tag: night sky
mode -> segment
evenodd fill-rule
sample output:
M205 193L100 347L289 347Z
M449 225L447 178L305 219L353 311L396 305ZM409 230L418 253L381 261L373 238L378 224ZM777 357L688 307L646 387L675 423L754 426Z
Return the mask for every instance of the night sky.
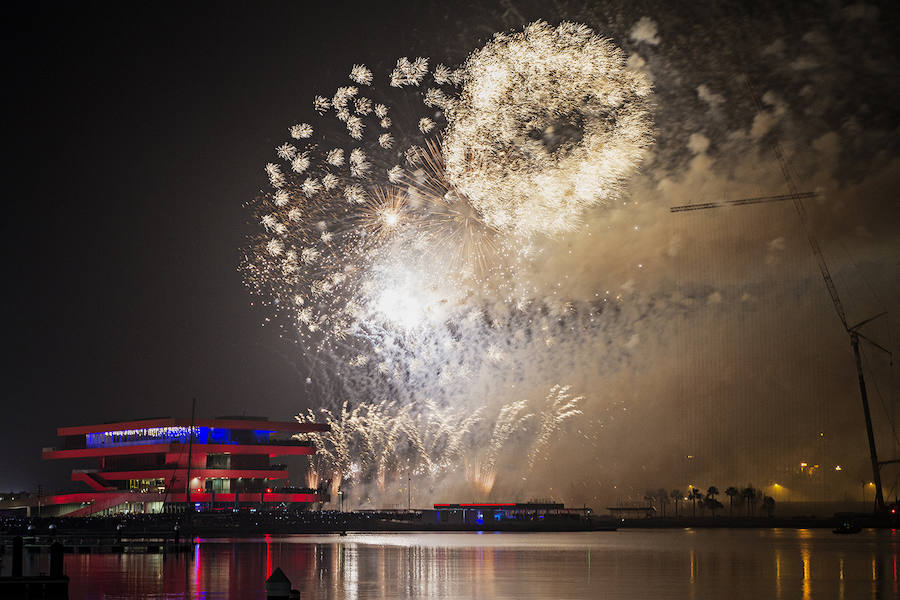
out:
M439 55L457 61L492 32L543 16L553 23L562 16L542 13L539 7L482 7L481 3L468 9L343 3L210 3L207 6L171 7L81 3L61 7L53 2L4 9L7 213L4 226L8 286L4 295L7 335L3 436L0 436L0 490L67 487L69 464L42 464L39 448L56 443L56 427L153 416L189 416L192 396L198 398L200 416L248 413L285 421L315 400L305 396L307 372L294 345L264 324L268 313L253 304L237 268L246 236L254 226L244 204L266 185L262 167L284 139L286 127L306 112L313 92L335 88L355 61L384 68L400 55ZM747 70L788 96L794 84L751 51L750 38L769 33L770 39L758 39L761 48L780 38L790 42L817 25L818 13L840 13L840 5L780 10L780 3L682 10L647 4L611 3L603 25L628 52L640 49L657 77L659 134L654 168L689 173L688 129L704 119L695 94L689 103L679 91L722 77L733 65L754 60ZM845 76L845 65L820 65L822 71L836 73L830 93L870 107L860 130L896 133L896 10L882 4L875 21L855 33L836 29L836 20L824 15L820 20L839 40L874 49L858 78ZM897 195L860 201L859 220L880 243L865 253L862 270L875 281L872 306L897 307ZM821 315L832 310L800 239L801 273L790 276L780 296L819 294ZM898 157L896 140L884 145L874 136L861 160L872 157L890 175L874 177L878 190L890 190L898 172L888 167ZM663 45L641 46L626 35L638 18L647 14L659 23ZM724 63L711 63L710 52L731 37L729 28L743 19L753 22ZM871 173L850 160L833 168L840 185L865 183ZM840 128L851 112L845 105L823 113L816 127ZM744 98L728 114L749 128L753 106ZM730 125L704 130L715 149ZM837 323L824 318L806 325L838 327L829 340L844 343ZM720 88L729 105L743 88L737 82ZM825 235L844 217L824 218ZM896 336L898 316L880 341ZM662 199L661 205L682 203L683 198ZM803 340L815 344L815 335L801 333ZM852 369L840 381L853 383Z
M5 300L8 315L7 420L4 428L2 489L30 488L42 481L63 484L68 465L42 465L40 447L54 445L57 426L148 416L190 415L191 397L198 397L201 416L243 413L288 419L300 382L278 338L260 327L264 314L255 310L236 270L248 218L242 206L265 183L261 168L280 139L293 105L309 101L305 82L336 76L357 53L350 40L374 49L404 42L391 22L414 20L397 8L386 11L330 4L317 9L300 3L168 8L82 4L35 3L5 16L6 94L9 100L7 176L12 185L3 232L11 284Z

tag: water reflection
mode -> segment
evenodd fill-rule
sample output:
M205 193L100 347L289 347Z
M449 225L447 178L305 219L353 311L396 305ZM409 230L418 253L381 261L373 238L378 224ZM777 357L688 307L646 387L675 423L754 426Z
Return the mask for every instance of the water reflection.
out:
M669 599L722 597L735 598L897 598L897 535L889 531L867 531L855 536L835 536L828 530L660 530L656 531L624 530L613 533L523 534L351 534L347 536L266 536L253 539L199 540L192 553L176 555L67 555L66 562L73 598L264 598L263 580L279 565L305 599L430 598L596 598L600 589L604 598L621 599L665 597Z
M839 600L844 600L845 596L844 566L844 557L842 554L839 558L839 575L838 596Z
M810 554L809 547L805 544L800 548L803 573L802 576L802 596L803 600L811 600L811 587L810 564Z
M775 585L776 595L775 593L776 600L780 600L783 598L782 591L781 578L782 550L779 548L775 548Z

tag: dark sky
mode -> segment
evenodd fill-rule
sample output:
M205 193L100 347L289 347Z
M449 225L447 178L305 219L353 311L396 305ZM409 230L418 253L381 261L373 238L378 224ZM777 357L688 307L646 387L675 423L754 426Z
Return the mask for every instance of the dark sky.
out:
M12 185L4 228L9 285L4 296L8 349L0 490L60 481L69 465L41 465L39 448L54 444L57 426L143 416L189 414L191 396L199 397L201 415L245 413L290 418L298 380L277 336L259 326L265 315L253 310L236 268L247 221L243 205L265 183L260 169L281 137L293 103L308 103L307 82L333 77L364 48L403 48L403 30L391 24L413 20L399 5L388 9L292 2L259 6L212 3L202 6L31 3L4 15L7 113L5 180Z
M55 444L57 426L161 415L187 416L194 396L203 416L247 413L288 420L302 404L304 372L298 367L294 347L262 324L267 313L254 307L236 269L250 224L244 205L266 183L262 168L319 85L331 90L355 61L382 66L402 55L432 54L437 46L450 60L462 58L475 41L506 25L543 16L540 6L529 9L436 7L424 8L415 3L211 3L199 6L32 2L4 12L7 211L3 233L7 266L5 395L0 453L0 490L65 487L70 464L42 464L39 448ZM615 3L599 19L626 43L628 30L643 13L656 16L666 46L641 48L651 66L656 68L659 98L670 135L660 134L658 162L673 166L692 157L683 148L689 123L683 105L667 101L667 86L685 85L688 90L715 77L713 57L730 33L700 24L696 6L656 11L655 3ZM808 29L816 9L780 12L780 3L761 3L761 8L742 13L737 5L717 9L716 19L758 19L756 32L792 41ZM873 105L877 116L888 112L888 131L897 124L897 111L882 96ZM847 97L864 93L869 80L862 78L846 88ZM896 40L885 34L875 42L887 40L888 64L897 57ZM889 32L895 16L882 6L881 32ZM842 116L824 115L822 129L840 127ZM739 107L748 123L753 111L745 97ZM896 155L896 141L881 158L882 163ZM716 147L714 124L705 132ZM778 13L771 28L766 12ZM880 77L883 61L870 71ZM849 36L865 43L873 36Z

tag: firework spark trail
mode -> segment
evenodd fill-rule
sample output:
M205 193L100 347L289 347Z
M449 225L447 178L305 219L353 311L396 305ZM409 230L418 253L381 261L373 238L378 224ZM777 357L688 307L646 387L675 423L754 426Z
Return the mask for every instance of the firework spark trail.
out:
M327 409L320 409L325 416L324 422L330 426L330 431L326 433L310 433L298 435L302 439L309 439L317 445L317 451L331 464L333 475L332 485L335 492L340 488L343 478L350 474L356 446L354 437L359 433L363 419L362 412L366 406L358 406L354 409L350 409L347 401L344 401L337 416ZM315 415L312 410L308 409L307 413L297 415L296 419L302 423L313 423L317 422Z
M370 406L362 423L361 433L364 441L364 445L370 456L370 464L374 471L373 476L379 488L383 493L385 487L385 481L390 467L394 466L398 458L398 446L403 423L408 419L408 407L397 408L394 403L386 403Z
M535 415L530 413L522 414L527 405L526 399L512 402L502 407L499 411L484 456L477 458L473 461L467 462L467 479L479 489L484 495L490 495L497 478L497 462L508 440L514 433L523 429L527 421Z
M524 412L529 402L524 400L513 402L501 407L496 415L486 450L472 452L475 430L481 422L484 410L477 409L472 412L444 409L427 400L424 408L413 405L399 406L395 402L363 403L351 409L346 401L336 414L321 408L322 421L318 421L312 409L295 417L300 422L323 422L331 426L330 432L301 434L297 437L314 441L319 449L318 463L310 466L316 473L308 478L319 480L331 473L333 494L356 478L373 481L382 493L390 481L402 480L405 474L439 480L462 464L466 465L466 477L481 493L490 494L497 476L496 466L513 434L520 431L534 439L528 458L529 471L533 468L535 460L544 453L567 420L582 413L577 407L583 396L571 397L568 386L556 385L548 393L536 419L534 414Z
M553 437L564 421L582 413L577 407L579 402L583 400L585 396L569 397L570 386L555 385L550 391L546 398L546 407L539 416L539 427L531 450L528 456L528 471L532 470L538 457L545 456L546 451Z
M460 412L442 411L433 405L424 420L421 413L415 417L412 405L398 407L394 402L362 403L352 410L345 401L336 415L327 409L321 409L323 421L318 421L312 409L295 417L300 423L324 422L332 428L329 432L298 434L298 438L310 440L317 444L320 464L310 466L314 469L326 466L333 476L332 489L334 494L354 476L361 475L375 481L380 491L384 491L389 475L402 474L401 466L405 464L407 472L422 475L435 476L452 467L464 455L465 439L480 416L480 411L464 415Z
M522 427L528 419L533 417L532 413L522 414L528 402L521 400L509 404L503 407L499 412L488 447L488 453L485 465L490 471L494 470L500 452L511 435Z

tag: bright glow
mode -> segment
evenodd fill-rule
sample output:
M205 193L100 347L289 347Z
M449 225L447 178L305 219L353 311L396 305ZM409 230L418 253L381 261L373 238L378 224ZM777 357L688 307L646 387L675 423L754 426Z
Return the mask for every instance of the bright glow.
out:
M388 320L398 324L408 329L418 325L422 320L424 308L414 294L409 293L409 290L399 287L384 290L378 297L374 304L375 311Z
M393 227L397 225L399 221L399 217L397 213L393 211L386 211L382 216L383 220L388 227Z

